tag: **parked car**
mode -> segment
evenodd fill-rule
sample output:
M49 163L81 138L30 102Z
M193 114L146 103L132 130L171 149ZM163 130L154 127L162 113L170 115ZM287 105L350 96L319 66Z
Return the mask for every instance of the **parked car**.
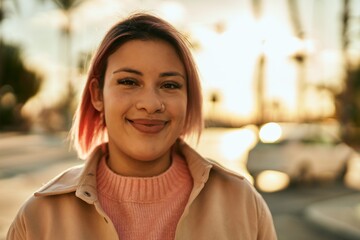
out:
M287 175L290 183L295 182L322 180L334 180L340 177L343 177L347 162L354 150L346 144L340 141L336 134L337 131L331 126L320 124L283 124L272 124L281 130L280 138L272 142L267 142L259 141L254 148L249 151L247 163L247 167L250 174L254 177L255 185L261 173L267 171L276 172Z

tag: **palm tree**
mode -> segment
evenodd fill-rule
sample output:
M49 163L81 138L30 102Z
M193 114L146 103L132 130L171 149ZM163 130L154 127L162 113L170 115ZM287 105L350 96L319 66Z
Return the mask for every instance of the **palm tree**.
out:
M352 14L351 9L351 0L343 0L343 9L341 21L342 21L342 46L344 65L344 70L345 74L344 79L344 89L337 96L337 115L342 127L342 139L349 144L360 146L360 141L359 137L360 131L360 102L358 97L360 94L360 61L353 63L348 56L348 51L355 40L354 37L358 37L359 35L352 35L350 31L352 25L356 19Z
M64 112L66 125L65 127L70 127L72 116L72 104L74 100L76 94L74 88L72 84L72 76L71 72L72 64L72 58L71 54L72 50L73 25L72 18L73 11L84 2L87 0L50 0L50 1L54 3L58 10L59 10L64 14L65 18L65 24L61 27L60 31L63 43L65 56L65 61L67 68L67 72L66 81L68 90L67 95L62 104L62 108ZM44 3L44 2L49 0L38 0Z
M350 0L343 0L343 11L341 20L342 22L342 29L341 34L342 44L343 56L345 64L345 69L347 70L349 67L349 60L347 54L348 48L350 44L349 31L350 10Z
M63 38L66 57L66 62L69 68L71 65L71 50L72 50L71 46L72 34L73 34L72 29L73 26L72 21L72 14L75 9L85 1L86 0L51 0L56 6L58 10L59 10L64 14L65 18L65 24L61 27L60 31ZM44 1L46 0L42 0L40 1Z
M292 56L298 67L298 86L297 103L298 117L299 121L303 121L305 110L303 105L304 101L304 93L306 89L305 82L306 77L305 76L305 72L306 56L305 52L301 49ZM287 3L291 25L295 34L300 41L303 42L305 37L304 33L300 19L298 6L296 0L288 0Z
M261 125L266 122L265 121L264 110L264 102L265 104L264 95L265 95L264 90L265 79L266 57L264 53L265 52L261 52L258 57L258 59L255 71L256 73L255 77L255 81L256 91L255 89L256 99L257 116L256 123L257 125ZM262 1L260 0L252 0L252 7L253 15L258 22L261 18L262 12Z

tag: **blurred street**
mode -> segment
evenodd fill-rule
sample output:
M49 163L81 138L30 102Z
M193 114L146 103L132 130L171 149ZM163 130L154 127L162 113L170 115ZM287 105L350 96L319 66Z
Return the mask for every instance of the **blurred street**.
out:
M344 207L349 208L342 201L338 200L345 196L351 196L356 193L356 192L343 186L343 184L337 183L331 183L323 185L301 186L287 189L279 192L271 193L262 193L266 202L267 202L273 215L274 220L279 240L335 240L360 239L356 236L347 235L342 230L340 233L335 224L333 229L329 229L329 226L320 227L319 224L315 224L306 214L307 208L315 203L319 203L322 204L322 202L330 199L335 199L331 207L334 210L339 207ZM344 213L349 215L345 217L351 217L349 213Z
M2 197L0 201L0 239L5 239L7 230L22 203L37 189L43 184L62 171L71 166L83 163L77 159L75 153L69 150L68 145L64 140L67 136L63 134L51 135L45 135L33 134L29 135L3 134L0 138L0 193ZM306 214L309 207L326 200L335 199L331 206L345 207L342 202L336 202L337 198L355 195L360 193L345 187L341 182L293 187L274 193L262 193L272 212L274 219L279 239L284 240L288 239L295 240L299 239L316 240L354 239L340 232L335 233L314 223ZM237 171L246 174L246 170L240 168L244 166L242 162L246 157L247 152L253 144L249 128L242 129L208 129L204 132L200 144L196 147L204 156L223 160L222 164L226 165ZM243 156L235 155L223 155L222 150L225 146L228 153L231 148L241 150Z
M5 239L8 228L22 203L35 191L41 186L62 171L71 166L83 163L77 159L75 153L68 150L68 146L65 142L66 135L61 134L53 135L42 135L38 134L22 135L10 133L12 134L0 134L0 195L2 196L0 202L0 240Z

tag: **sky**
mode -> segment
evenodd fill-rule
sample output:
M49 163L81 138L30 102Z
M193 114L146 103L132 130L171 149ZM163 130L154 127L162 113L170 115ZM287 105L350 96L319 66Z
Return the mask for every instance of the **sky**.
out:
M236 120L250 120L256 118L256 99L254 79L260 54L265 54L264 78L265 82L265 102L268 116L276 117L285 114L296 118L299 104L297 83L299 76L299 69L292 56L301 50L306 56L306 65L304 69L304 79L309 84L302 105L307 114L330 115L334 110L331 94L324 92L318 92L311 86L318 83L340 86L343 74L342 63L340 52L340 20L342 8L342 0L298 0L302 28L305 34L305 41L301 41L297 38L290 21L286 0L263 0L261 18L255 19L252 13L252 5L250 0L183 0L176 1L161 0L88 0L72 12L73 29L72 50L72 65L76 64L79 53L86 53L94 51L105 33L114 23L133 12L142 11L156 14L168 20L185 34L190 36L191 41L197 46L193 53L199 69L203 85L205 113L209 115L222 115L231 116ZM49 0L42 4L40 0L18 0L20 8L10 14L0 28L6 40L17 43L22 46L27 64L45 76L45 80L40 94L30 101L26 106L30 112L35 112L43 106L51 105L59 99L65 90L66 72L65 57L59 30L64 21L64 17ZM73 72L72 77L74 83L80 89L84 82L84 76ZM219 94L219 102L215 105L208 100L213 93ZM353 9L360 9L360 0L353 0ZM12 0L4 0L9 10L13 9Z

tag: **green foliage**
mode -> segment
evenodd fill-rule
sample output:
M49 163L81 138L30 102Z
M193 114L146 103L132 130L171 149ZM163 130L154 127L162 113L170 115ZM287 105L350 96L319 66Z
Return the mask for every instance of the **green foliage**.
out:
M22 130L26 124L26 119L23 118L21 114L21 109L27 100L36 94L40 88L41 78L34 71L30 70L25 66L21 56L21 49L17 46L6 44L0 41L0 115L0 130L4 130L8 129L15 130Z
M342 128L342 136L344 140L350 144L360 144L360 63L357 66L349 69L346 76L345 81L345 85L344 89L341 93L337 95L336 101L337 111L337 116L341 124Z

